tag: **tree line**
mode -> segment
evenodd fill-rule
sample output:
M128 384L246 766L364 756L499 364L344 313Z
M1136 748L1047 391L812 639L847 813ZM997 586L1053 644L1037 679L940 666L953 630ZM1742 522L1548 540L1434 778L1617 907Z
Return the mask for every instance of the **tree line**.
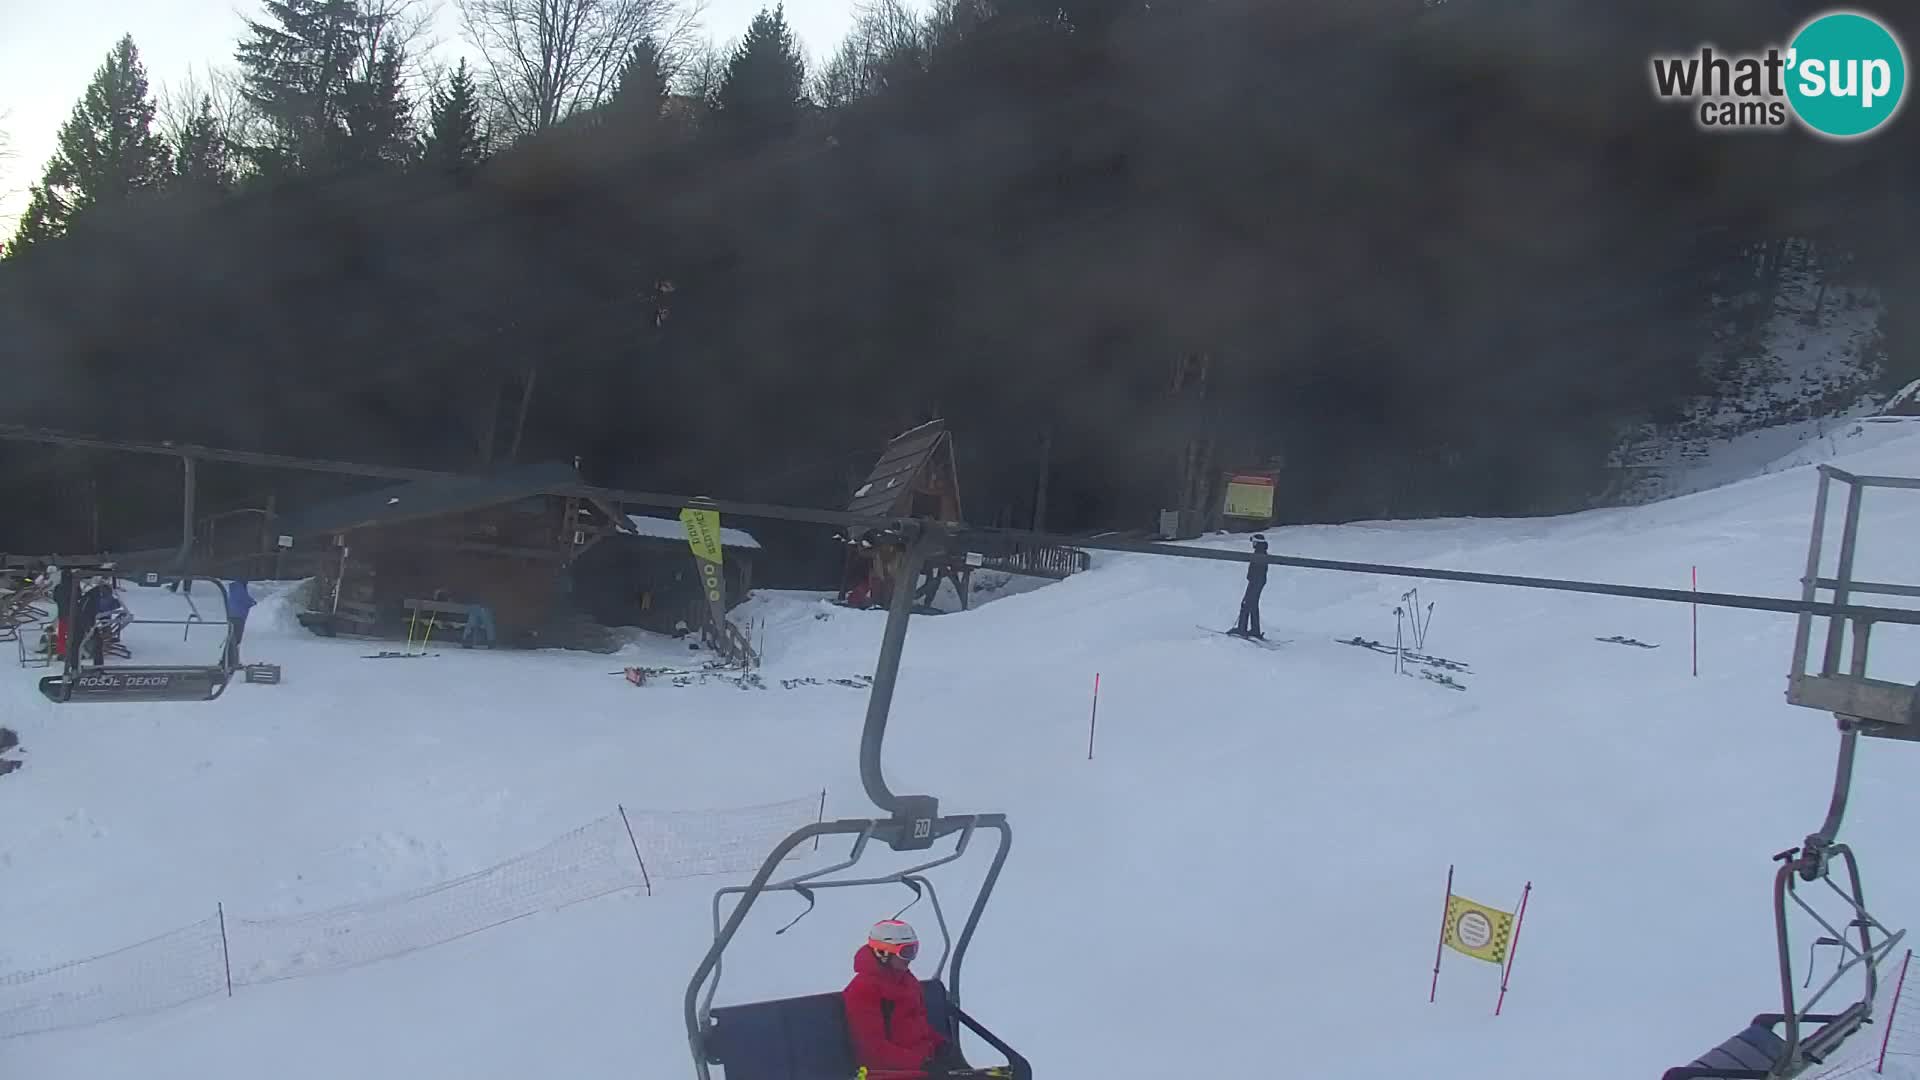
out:
M1180 497L1182 462L1280 467L1285 520L1560 510L1587 504L1606 484L1605 455L1627 426L1669 413L1702 386L1697 357L1723 327L1725 300L1765 288L1767 247L1797 235L1902 309L1916 288L1899 243L1913 222L1913 124L1849 145L1785 134L1709 137L1648 92L1646 57L1712 39L1731 49L1778 39L1818 6L1798 0L1715 0L1702 4L1391 0L940 0L925 12L882 1L812 70L778 7L762 11L729 50L702 46L666 0L460 0L461 24L479 62L436 70L404 0L268 0L234 48L237 79L170 111L156 104L132 40L116 44L72 114L0 267L0 343L15 377L6 412L17 422L452 470L576 457L592 481L834 506L891 434L936 415L955 429L969 519L1030 525L1044 469L1049 528L1141 528ZM122 528L168 520L170 485L91 455L8 448L8 492L65 508L14 529L70 536L106 513ZM1914 346L1893 316L1884 348L1898 365ZM227 499L258 500L262 478L233 476Z

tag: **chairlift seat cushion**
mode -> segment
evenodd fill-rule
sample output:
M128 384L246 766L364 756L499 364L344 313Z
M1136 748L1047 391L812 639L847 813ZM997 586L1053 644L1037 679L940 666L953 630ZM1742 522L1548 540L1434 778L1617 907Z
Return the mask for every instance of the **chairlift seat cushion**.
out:
M841 992L834 992L714 1008L706 1046L710 1059L722 1066L726 1080L849 1080L856 1072ZM954 1035L946 987L938 980L922 981L930 1025L950 1036Z
M1672 1069L1663 1075L1663 1080L1677 1080L1682 1077L1705 1078L1722 1075L1718 1070L1727 1070L1726 1075L1733 1076L1762 1075L1771 1070L1785 1049L1785 1041L1769 1027L1755 1023L1751 1025L1684 1067Z
M958 1033L948 1007L948 995L946 987L938 980L922 980L922 987L928 1023L935 1030L941 1033L951 1040L957 1038Z
M840 994L836 992L717 1008L712 1011L713 1026L707 1040L709 1055L723 1067L727 1080L846 1080L856 1072Z

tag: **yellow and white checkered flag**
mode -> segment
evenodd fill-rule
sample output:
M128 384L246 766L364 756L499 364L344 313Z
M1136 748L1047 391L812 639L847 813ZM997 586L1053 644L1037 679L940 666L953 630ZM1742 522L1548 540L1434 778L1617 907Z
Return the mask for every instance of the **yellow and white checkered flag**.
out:
M1511 913L1499 910L1456 895L1449 895L1443 943L1461 953L1497 965L1504 965L1515 919Z

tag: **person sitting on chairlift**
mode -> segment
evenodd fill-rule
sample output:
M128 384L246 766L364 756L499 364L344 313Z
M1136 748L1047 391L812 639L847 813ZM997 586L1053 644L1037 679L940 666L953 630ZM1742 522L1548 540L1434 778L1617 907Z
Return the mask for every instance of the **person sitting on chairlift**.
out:
M95 668L104 666L105 656L116 634L116 613L125 609L114 595L110 578L96 578L81 594L73 617L74 633L78 635L78 641L72 642L73 647L86 649Z
M929 1024L922 985L908 968L918 952L918 938L910 925L894 918L876 923L854 959L855 975L842 993L856 1063L868 1069L915 1072L934 1079L968 1067L957 1046Z

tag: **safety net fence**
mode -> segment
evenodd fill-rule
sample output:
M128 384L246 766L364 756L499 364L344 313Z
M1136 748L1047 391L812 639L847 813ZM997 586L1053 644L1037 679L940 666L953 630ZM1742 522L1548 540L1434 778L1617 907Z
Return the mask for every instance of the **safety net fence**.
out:
M817 819L825 798L819 793L786 801L713 811L640 811L621 808L521 856L466 876L401 894L292 916L256 919L237 916L220 905L204 920L113 952L31 971L0 974L0 1039L75 1027L166 1009L258 984L346 969L444 944L524 917L627 890L649 890L663 881L755 870L778 839Z

